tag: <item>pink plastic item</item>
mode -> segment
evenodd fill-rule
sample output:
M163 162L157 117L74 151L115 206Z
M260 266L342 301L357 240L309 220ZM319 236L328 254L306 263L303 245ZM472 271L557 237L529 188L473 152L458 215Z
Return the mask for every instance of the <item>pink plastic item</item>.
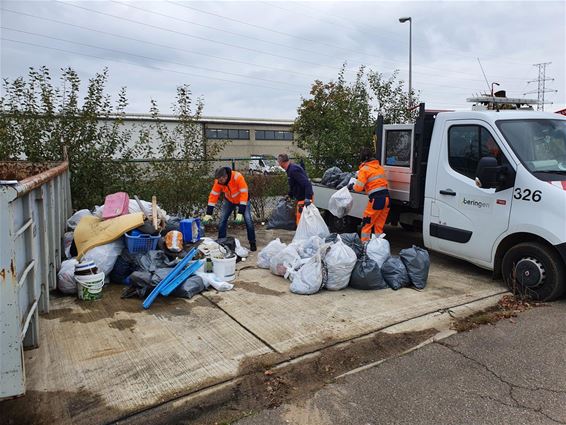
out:
M107 195L105 199L103 213L101 218L106 219L112 218L126 214L128 214L129 210L129 195L125 192L118 192L113 194Z

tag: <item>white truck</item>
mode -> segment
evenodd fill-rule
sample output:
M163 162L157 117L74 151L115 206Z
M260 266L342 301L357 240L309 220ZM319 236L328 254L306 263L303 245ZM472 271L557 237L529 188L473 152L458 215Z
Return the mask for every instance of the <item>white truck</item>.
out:
M277 163L276 159L272 157L267 157L259 155L252 155L250 159L248 172L251 174L255 173L267 175L270 174L280 173L284 171Z
M540 300L557 299L566 292L566 117L550 113L515 110L489 111L441 112L426 111L422 103L415 124L405 125L384 125L380 119L376 128L376 154L386 171L392 204L388 222L412 229L422 228L424 244L429 249L466 260L483 268L493 270L496 277L502 277L510 287ZM326 213L330 226L341 232L360 222L368 197L363 194L353 194L354 204L350 216L339 220ZM314 202L317 207L327 210L329 197L337 190L314 184Z

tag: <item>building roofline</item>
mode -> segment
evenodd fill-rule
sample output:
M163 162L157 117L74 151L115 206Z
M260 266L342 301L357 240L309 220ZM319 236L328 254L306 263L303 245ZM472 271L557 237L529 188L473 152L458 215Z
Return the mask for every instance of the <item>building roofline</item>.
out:
M293 124L294 120L282 119L250 118L240 117L230 117L208 116L202 116L196 121L201 123L234 124L245 124L268 125L276 125L289 126ZM127 121L145 121L154 119L151 114L143 113L127 113L123 115L114 114L109 117L111 120L120 118ZM179 117L176 115L171 115L163 114L157 116L160 120L169 122L178 121Z

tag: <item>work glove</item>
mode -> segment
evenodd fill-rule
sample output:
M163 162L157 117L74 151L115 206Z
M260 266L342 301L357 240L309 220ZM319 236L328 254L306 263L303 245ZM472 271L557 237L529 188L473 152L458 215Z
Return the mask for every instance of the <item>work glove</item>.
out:
M310 205L311 204L311 200L309 199L305 199L304 202L304 206L306 207Z
M242 224L244 222L244 218L243 214L239 213L236 216L235 220L235 224Z
M205 226L206 225L211 223L213 218L212 216L207 214L203 217L202 222Z

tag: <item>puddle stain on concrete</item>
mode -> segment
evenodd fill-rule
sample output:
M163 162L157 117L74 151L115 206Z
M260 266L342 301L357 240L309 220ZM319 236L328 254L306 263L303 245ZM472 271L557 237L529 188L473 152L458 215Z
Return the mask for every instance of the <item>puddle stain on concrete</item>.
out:
M242 290L260 295L275 296L280 296L284 295L287 291L286 286L284 292L278 291L264 287L259 282L251 281L241 281L236 283L235 290Z

